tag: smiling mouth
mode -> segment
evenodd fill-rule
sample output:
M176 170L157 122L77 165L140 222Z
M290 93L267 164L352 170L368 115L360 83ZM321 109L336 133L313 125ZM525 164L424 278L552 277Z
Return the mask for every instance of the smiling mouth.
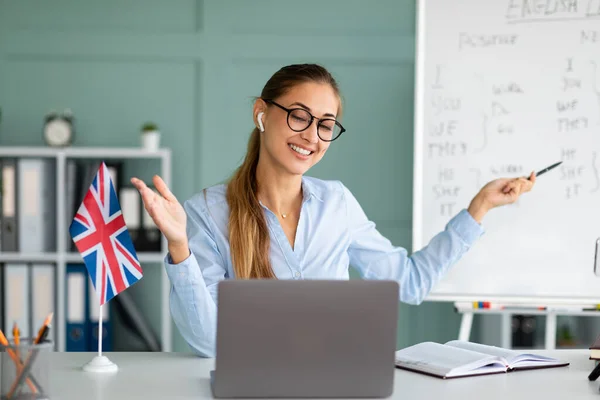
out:
M302 155L307 156L308 156L314 153L311 151L304 149L292 144L288 144L289 147L296 152Z

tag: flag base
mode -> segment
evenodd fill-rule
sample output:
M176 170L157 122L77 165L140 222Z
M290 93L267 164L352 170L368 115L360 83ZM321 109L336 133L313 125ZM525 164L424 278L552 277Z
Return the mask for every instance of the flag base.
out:
M83 366L83 370L87 372L105 373L117 372L118 368L117 365L112 362L105 356L95 356L91 361Z

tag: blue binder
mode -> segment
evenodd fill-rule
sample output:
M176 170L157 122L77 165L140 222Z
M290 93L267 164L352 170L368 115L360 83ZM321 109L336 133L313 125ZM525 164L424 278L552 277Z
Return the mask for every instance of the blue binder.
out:
M67 352L82 352L89 351L88 343L89 339L88 300L88 283L89 279L87 271L84 264L70 264L66 265L65 302L66 340L65 348Z

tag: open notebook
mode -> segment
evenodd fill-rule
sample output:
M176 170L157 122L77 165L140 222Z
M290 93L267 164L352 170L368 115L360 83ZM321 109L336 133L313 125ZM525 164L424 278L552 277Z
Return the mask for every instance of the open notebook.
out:
M498 373L529 369L557 367L570 365L567 363L553 358L470 342L454 340L443 344L432 342L424 342L396 351L395 356L395 362L397 367L434 376L445 379L450 378Z

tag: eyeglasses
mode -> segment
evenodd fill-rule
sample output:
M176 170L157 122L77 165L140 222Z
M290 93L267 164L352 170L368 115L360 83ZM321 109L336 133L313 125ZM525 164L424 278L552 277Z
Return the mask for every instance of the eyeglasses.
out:
M327 142L330 142L338 138L346 130L339 122L331 118L319 118L315 117L308 111L302 108L294 108L290 109L283 106L270 99L264 99L265 102L272 104L287 112L287 124L293 131L298 132L304 131L312 125L313 120L317 119L317 134L320 139Z

